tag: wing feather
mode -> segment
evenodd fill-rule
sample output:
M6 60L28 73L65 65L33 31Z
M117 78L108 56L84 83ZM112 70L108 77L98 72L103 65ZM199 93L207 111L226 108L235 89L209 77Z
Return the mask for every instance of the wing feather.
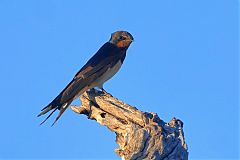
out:
M75 76L71 82L68 85L62 92L61 101L61 103L64 103L68 101L78 94L80 91L88 89L87 87L91 85L97 78L104 74L107 70L115 65L118 61L124 57L126 52L122 52L120 51L116 52L115 48L111 50L110 51L108 46L108 50L102 50L100 49L83 67ZM106 56L104 57L101 56L105 54L103 53L109 53L104 55ZM112 52L114 53L110 54L108 54ZM104 48L104 47L105 46L101 47Z

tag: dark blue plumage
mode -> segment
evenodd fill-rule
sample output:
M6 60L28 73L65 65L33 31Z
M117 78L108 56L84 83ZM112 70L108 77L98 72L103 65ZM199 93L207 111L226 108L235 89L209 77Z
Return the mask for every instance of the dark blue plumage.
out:
M60 111L58 115L53 124L59 119L62 114L71 103L75 99L83 93L89 89L96 87L100 87L103 91L103 86L104 82L111 78L120 68L126 56L126 52L128 48L133 40L133 38L131 34L125 31L117 31L112 34L110 41L104 44L97 52L77 73L73 79L63 90L52 102L41 110L42 111L38 116L43 115L51 110L54 110L50 114L41 124L45 122L58 108Z

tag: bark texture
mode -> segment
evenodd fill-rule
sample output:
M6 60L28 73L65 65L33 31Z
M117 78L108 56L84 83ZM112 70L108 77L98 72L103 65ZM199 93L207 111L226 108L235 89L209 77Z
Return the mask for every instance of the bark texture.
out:
M183 127L183 123L181 120L174 118L169 122L167 123L160 119L156 113L143 112L134 107L127 104L121 101L109 94L104 93L93 89L89 91L84 93L80 98L83 106L72 106L71 108L75 113L87 115L89 119L95 120L102 125L108 127L112 131L116 133L116 141L120 147L114 150L123 160L140 160L145 159L168 160L187 160L188 158L187 146L184 139Z

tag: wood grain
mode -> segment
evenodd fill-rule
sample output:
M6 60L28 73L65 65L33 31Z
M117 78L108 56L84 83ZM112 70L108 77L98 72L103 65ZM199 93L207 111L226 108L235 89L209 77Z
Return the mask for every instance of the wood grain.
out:
M187 146L184 139L183 127L183 123L181 120L174 118L168 123L167 123L160 119L156 113L143 112L132 106L121 101L109 94L105 93L93 89L89 91L84 93L80 98L83 106L72 106L71 108L75 113L82 114L86 115L90 119L94 120L104 126L108 127L111 131L116 133L116 141L120 147L114 150L123 160L140 160L145 159L168 160L188 160L188 155Z

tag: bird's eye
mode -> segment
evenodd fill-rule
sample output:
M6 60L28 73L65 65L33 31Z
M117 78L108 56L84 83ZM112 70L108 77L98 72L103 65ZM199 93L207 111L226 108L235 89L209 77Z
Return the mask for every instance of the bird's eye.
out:
M121 40L125 40L126 38L123 36L119 36L118 40L121 41Z

